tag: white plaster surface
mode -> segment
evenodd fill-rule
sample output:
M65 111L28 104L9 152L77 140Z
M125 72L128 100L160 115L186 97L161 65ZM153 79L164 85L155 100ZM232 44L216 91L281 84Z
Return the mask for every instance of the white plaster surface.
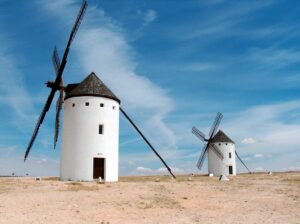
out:
M93 180L93 158L105 158L105 181L118 181L118 171L119 127L119 103L114 100L102 97L88 96L81 96L79 97L72 97L65 100L64 105L63 127L62 136L61 164L60 169L60 178L63 180L80 180L89 181ZM103 135L99 134L99 125L104 124L104 130ZM104 107L100 107L100 103L104 103ZM89 106L84 105L89 101Z
M237 175L236 174L236 169L235 150L235 146L233 143L217 142L216 143L212 143L214 144L218 147L223 154L224 155L224 159L223 160L219 158L213 150L209 149L208 152L208 173L213 173L215 177L216 176L224 175L228 176L229 174L229 166L232 166L233 172L233 176ZM231 153L231 158L229 158L229 153Z

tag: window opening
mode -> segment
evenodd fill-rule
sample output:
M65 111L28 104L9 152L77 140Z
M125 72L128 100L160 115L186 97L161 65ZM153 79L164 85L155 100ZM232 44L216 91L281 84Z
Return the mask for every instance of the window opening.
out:
M104 130L104 126L105 125L101 124L99 126L99 134L103 134Z

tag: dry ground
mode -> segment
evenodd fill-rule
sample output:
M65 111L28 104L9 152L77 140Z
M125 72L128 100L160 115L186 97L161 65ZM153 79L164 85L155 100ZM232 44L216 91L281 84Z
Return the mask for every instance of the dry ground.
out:
M65 182L59 181L55 178L44 178L40 181L36 181L32 178L0 178L0 223L6 224L31 223L106 223L227 223L300 223L300 172L296 173L276 173L269 175L264 173L256 174L246 174L231 178L229 182L219 182L217 177L197 176L188 181L188 176L180 176L175 183L168 177L160 177L160 182L155 182L156 177L122 177L118 183L97 184L96 182Z

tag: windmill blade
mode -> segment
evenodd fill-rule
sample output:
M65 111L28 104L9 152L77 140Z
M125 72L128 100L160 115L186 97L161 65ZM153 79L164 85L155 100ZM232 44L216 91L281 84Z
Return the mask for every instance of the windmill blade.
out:
M249 172L250 174L251 172L247 166L245 164L235 150L235 153L237 157L240 161L245 167Z
M218 128L220 123L223 116L219 111L217 114L214 122L209 133L209 139L211 139L215 134Z
M87 2L88 1L84 0L82 4L79 12L70 34L69 39L66 46L64 54L62 59L61 64L57 73L57 76L55 80L55 85L58 86L59 86L60 80L66 64L67 63L67 59L71 44L78 30L84 15L87 7Z
M29 154L31 148L35 140L38 133L38 131L44 119L46 114L50 107L54 97L55 93L59 88L62 76L65 66L67 62L67 58L72 40L73 40L78 29L80 25L87 7L87 2L84 0L81 7L78 15L72 30L64 53L63 58L58 70L56 78L50 93L48 97L45 105L39 118L28 146L25 152L24 161L25 162ZM55 67L57 66L56 64Z
M217 156L221 159L224 159L224 155L217 145L216 145L212 143L210 143L209 146L209 148L213 150Z
M58 139L59 134L60 122L60 115L61 111L64 98L63 81L62 79L61 82L61 87L60 94L57 100L56 107L56 111L55 126L54 143L54 149L56 148L56 144Z
M176 178L174 174L172 172L170 168L158 153L147 139L142 133L139 129L134 123L131 119L120 106L120 110L122 113L127 119L135 129L140 135L143 139L148 145L161 161L167 169L169 172L173 177L174 178Z
M207 139L205 139L205 134L203 133L195 127L192 128L192 133L197 137L203 142Z
M197 166L200 171L202 167L205 159L206 157L207 152L208 148L208 144L205 144L203 147L201 154L198 160L197 165Z
M71 43L75 37L76 34L79 27L81 23L86 10L87 6L88 5L86 0L83 0L81 7L75 22L73 26L72 31L70 35L69 41L70 43L71 45Z
M56 74L58 74L61 63L58 55L57 49L55 46L53 53L52 60L53 64Z
M54 89L52 89L50 93L42 111L42 113L41 113L35 128L32 136L29 143L27 148L25 152L24 161L25 162L28 155L33 144L35 140L39 129L44 119L46 114L50 107L56 90Z

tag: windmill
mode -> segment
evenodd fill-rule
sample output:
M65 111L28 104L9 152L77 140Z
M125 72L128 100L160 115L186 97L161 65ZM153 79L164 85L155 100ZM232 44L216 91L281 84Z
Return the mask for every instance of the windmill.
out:
M235 143L221 130L217 131L223 116L220 112L218 112L209 133L208 138L206 138L205 134L199 130L195 127L192 128L192 133L203 142L205 143L204 145L197 163L197 167L201 170L205 159L208 154L208 172L217 175L236 175L235 155L246 168L250 172L248 168L238 155L235 149Z
M25 153L24 162L28 156L46 114L50 107L56 91L60 92L56 105L55 131L54 138L54 148L55 148L59 133L60 117L61 108L64 102L64 111L62 141L61 168L60 175L61 179L88 180L99 178L114 181L118 181L118 147L119 125L119 113L114 113L119 109L126 118L164 165L172 176L176 179L170 168L141 131L125 111L120 106L120 101L98 77L93 72L80 83L63 85L62 75L66 64L70 46L79 27L87 7L87 2L83 1L82 5L70 35L62 61L60 62L56 48L54 50L52 59L57 76L54 82L47 82L47 87L52 88L43 110L39 118Z

